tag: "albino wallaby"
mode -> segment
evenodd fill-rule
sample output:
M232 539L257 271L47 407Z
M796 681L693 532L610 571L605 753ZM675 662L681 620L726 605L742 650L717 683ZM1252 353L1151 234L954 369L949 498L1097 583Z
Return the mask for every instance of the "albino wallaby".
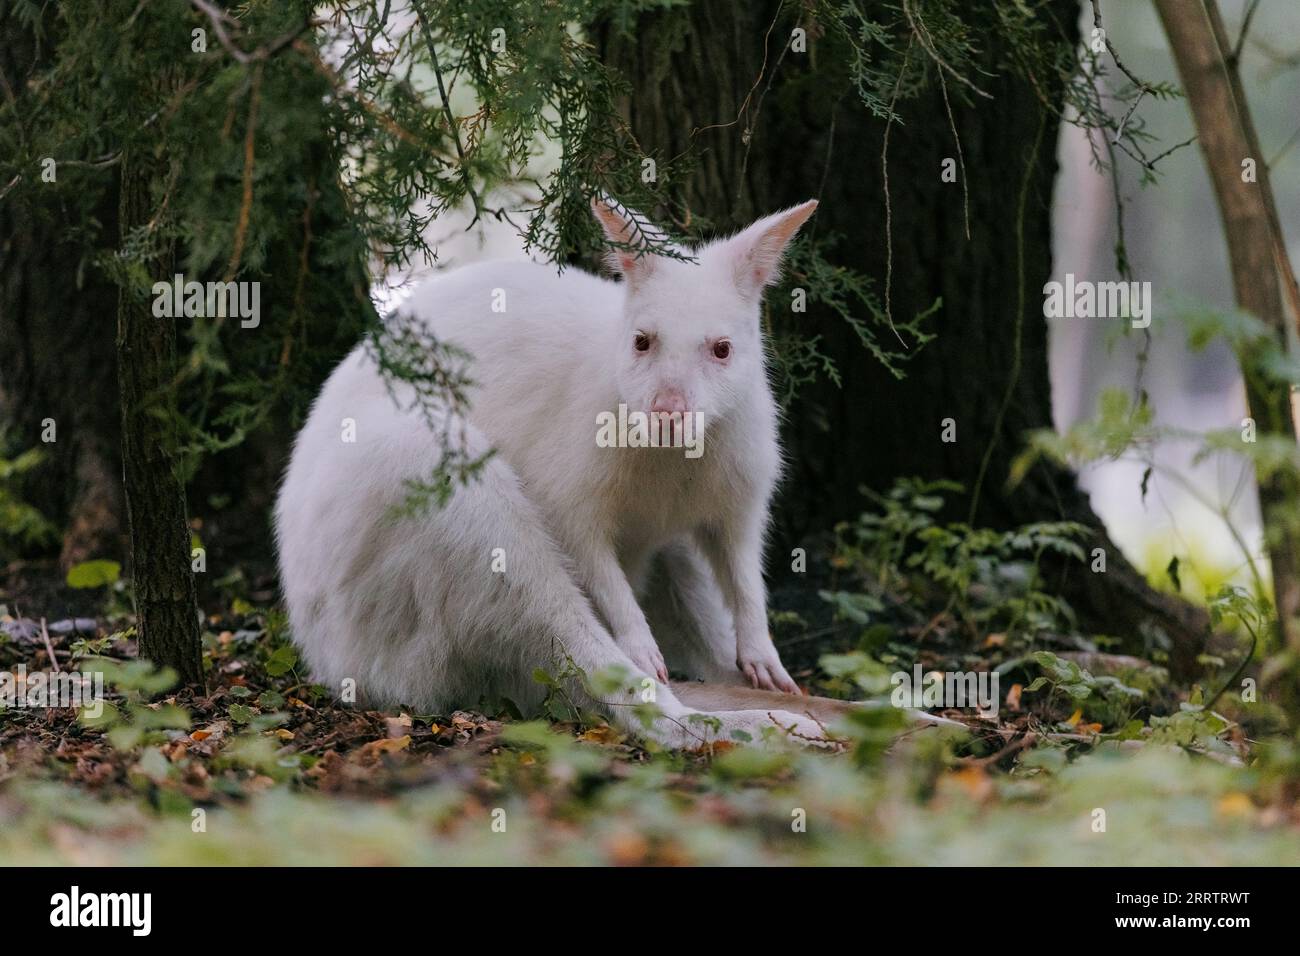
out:
M595 699L575 681L573 691L625 729L672 746L692 746L741 731L758 740L775 723L801 737L823 738L818 721L791 710L799 690L782 665L767 629L762 553L770 499L780 471L776 408L767 379L759 320L763 290L776 278L783 250L818 205L814 200L759 220L736 236L702 245L685 260L651 253L644 219L599 199L592 209L616 251L609 258L623 282L529 263L489 263L470 266L423 284L405 307L439 339L472 355L468 413L440 423L465 440L470 455L497 449L476 478L456 489L449 503L405 518L393 517L410 480L429 475L440 461L441 445L421 415L412 388L386 385L370 352L360 346L332 373L297 440L275 512L282 578L293 634L317 680L338 689L347 677L367 700L381 706L407 704L433 713L497 694L531 705L545 690L532 679L537 667L559 674L569 660L588 674L621 665L628 673L619 690ZM667 427L675 439L702 421L702 441L692 454L680 447L607 447L599 429L627 411L674 417ZM700 680L767 690L765 697L690 687L690 707L668 685L669 670ZM644 728L633 708L651 698L663 716Z

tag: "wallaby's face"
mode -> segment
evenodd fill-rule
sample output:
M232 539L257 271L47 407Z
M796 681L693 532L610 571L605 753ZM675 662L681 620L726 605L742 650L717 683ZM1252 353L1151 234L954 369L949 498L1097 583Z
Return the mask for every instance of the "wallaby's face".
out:
M616 360L616 375L621 400L631 409L659 413L702 413L706 420L725 416L748 391L748 385L764 376L758 301L742 297L718 263L702 259L695 263L662 259L645 282L629 287L622 318L622 340Z
M763 289L776 279L780 258L789 240L817 206L813 201L761 220L734 237L710 243L694 251L693 262L617 249L610 259L624 276L627 289L614 365L620 401L633 410L654 413L702 413L704 422L724 418L766 381L759 322ZM612 242L636 245L651 228L637 215L597 200L592 208Z

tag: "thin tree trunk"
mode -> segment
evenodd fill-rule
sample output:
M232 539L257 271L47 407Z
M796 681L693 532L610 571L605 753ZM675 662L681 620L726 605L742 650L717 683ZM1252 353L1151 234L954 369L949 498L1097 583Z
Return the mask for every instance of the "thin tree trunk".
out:
M1258 179L1267 175L1257 147L1248 105L1234 65L1228 62L1231 46L1215 1L1157 0L1157 8L1171 47L1192 113L1223 221L1237 305L1269 325L1277 347L1285 349L1286 325L1265 187ZM1300 612L1300 581L1297 577L1297 544L1294 532L1287 528L1287 512L1297 493L1294 479L1281 473L1258 482L1267 550L1271 564L1279 633L1285 646L1300 652L1295 616ZM1295 436L1290 385L1267 379L1256 365L1259 355L1242 356L1249 410L1261 433ZM1242 161L1252 158L1256 165L1256 182L1245 181Z
M122 451L124 484L131 541L134 592L140 655L156 664L173 668L184 684L203 684L196 585L192 569L184 487L176 471L173 379L175 374L176 333L175 318L157 318L144 291L124 282L119 291L117 348L122 424ZM122 165L120 219L123 242L136 229L149 223L155 212L151 188L166 168L145 153L125 156ZM169 241L155 244L147 266L152 280L166 279L172 275L174 253Z
M114 324L105 320L104 305L116 293L113 284L91 263L98 249L87 250L82 232L68 229L68 207L58 187L42 184L35 189L16 190L0 202L0 394L0 421L18 451L37 445L47 458L22 489L23 497L65 531L61 562L65 567L94 557L117 558L124 548L117 460L119 416L114 402L101 400L117 391L112 361ZM54 8L48 8L33 28L11 4L0 3L0 86L20 91L52 61L57 38L65 26ZM117 235L117 170L58 168L60 186L90 190L100 196L92 214L108 237ZM42 445L45 420L53 419L57 440ZM10 121L17 130L27 118L14 113ZM33 164L30 175L39 176L41 170Z

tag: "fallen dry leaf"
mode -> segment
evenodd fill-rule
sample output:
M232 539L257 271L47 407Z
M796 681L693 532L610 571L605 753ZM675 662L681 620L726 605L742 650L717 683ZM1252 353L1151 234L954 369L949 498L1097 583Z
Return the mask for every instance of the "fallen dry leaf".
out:
M980 768L976 766L967 766L948 775L947 779L954 783L972 799L976 801L984 801L992 795L994 788L993 780Z
M373 755L383 753L393 753L402 751L408 748L411 742L410 734L398 738L394 738L372 741L364 745L361 750L364 755Z
M1242 792L1233 792L1225 795L1216 803L1216 811L1222 816L1240 818L1248 818L1254 814L1254 806L1249 796Z
M578 740L602 744L611 744L616 743L623 737L618 731L606 724L592 728L579 735Z
M727 740L719 740L704 744L699 747L695 748L690 752L697 755L722 755L734 749L739 745L736 742Z

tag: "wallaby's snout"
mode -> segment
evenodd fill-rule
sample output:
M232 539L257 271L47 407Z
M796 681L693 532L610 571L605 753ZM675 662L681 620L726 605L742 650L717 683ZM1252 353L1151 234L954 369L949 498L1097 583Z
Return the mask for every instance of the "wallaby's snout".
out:
M681 388L674 386L662 387L656 391L652 400L650 411L656 414L664 414L685 413L690 411L685 393Z

